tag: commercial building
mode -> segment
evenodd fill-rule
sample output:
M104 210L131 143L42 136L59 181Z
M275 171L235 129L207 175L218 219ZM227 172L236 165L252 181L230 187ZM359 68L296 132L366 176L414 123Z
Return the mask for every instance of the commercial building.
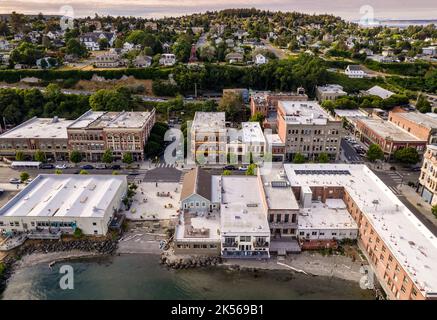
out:
M47 158L51 158L55 160L67 160L69 151L68 148L68 138L66 129L73 121L57 118L59 117L49 118L39 118L35 117L7 131L0 135L0 156L14 157L18 151L23 152L25 156L32 157L37 150L43 151Z
M249 164L252 156L253 161L260 160L266 151L266 141L260 125L258 122L243 122L241 130L233 129L227 129L227 141L226 150L229 155L231 161L229 162Z
M251 93L250 100L250 107L252 116L257 113L261 114L266 118L263 124L264 128L276 129L277 125L277 114L278 102L281 101L293 100L294 101L307 101L309 97L305 94L305 90L302 88L298 88L297 92L279 92L263 91Z
M272 154L272 161L275 162L283 162L285 159L285 144L280 138L278 134L265 134L266 144L266 150Z
M90 175L54 175L40 174L19 193L0 209L0 230L5 233L16 232L25 232L35 235L58 236L62 234L72 234L78 227L85 235L105 235L114 213L119 210L127 189L127 181L126 176Z
M189 135L190 139L188 142L188 147L191 153L190 157L193 162L197 162L210 164L221 163L226 163L226 152L227 134L225 122L225 112L196 112L194 119L189 127Z
M437 202L437 145L428 145L425 153L423 157L423 162L419 179L419 186L418 191L424 200L434 206Z
M257 181L257 177L251 176L223 176L221 179L221 187L214 190L218 191L217 198L221 199L220 214L220 226L221 252L222 256L229 258L243 258L247 257L256 258L269 258L270 231L262 202L262 198Z
M287 176L296 196L302 195L313 203L324 203L329 207L331 199L342 200L358 227L358 244L367 258L389 299L437 299L437 291L437 239L369 168L365 165L329 164L306 164L302 165L284 164ZM299 215L299 225L303 227L304 219ZM343 232L354 232L352 228ZM326 222L336 221L334 217Z
M83 154L83 158L89 161L101 161L102 156L106 149L112 150L115 159L121 159L124 153L131 153L135 161L144 160L144 147L148 139L151 130L155 122L155 109L149 112L124 112L88 111L67 127L69 150L78 150Z
M382 148L386 157L391 158L395 151L401 148L408 147L415 148L420 155L425 151L427 140L418 138L406 130L400 128L391 122L377 119L358 119L356 127L359 138L364 142L370 144L370 143L377 144Z
M338 159L340 151L340 145L343 128L341 121L336 120L332 117L315 101L280 101L278 105L277 121L278 125L278 134L282 142L285 142L286 156L291 161L298 152L309 159L317 159L320 153L326 153L333 160Z
M333 101L342 96L346 96L348 94L342 89L344 88L340 85L334 84L327 84L329 85L321 86L317 86L316 91L316 96L318 101L321 102L326 100L330 100Z
M334 109L335 118L338 120L342 120L345 119L355 133L356 130L357 120L362 119L369 117L368 114L367 114L360 109Z
M426 141L430 144L437 144L437 119L421 113L417 112L389 112L388 118L390 122L401 128L406 131L418 138Z

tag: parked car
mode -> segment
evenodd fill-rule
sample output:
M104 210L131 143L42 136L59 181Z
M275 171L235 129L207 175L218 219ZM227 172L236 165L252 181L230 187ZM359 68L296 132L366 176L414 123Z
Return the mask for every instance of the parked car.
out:
M240 171L247 171L248 169L249 168L245 165L241 166L237 169Z
M21 180L17 178L11 178L9 181L9 183L14 184L20 184L21 182Z
M81 169L88 170L94 169L94 166L89 164L85 165L84 165L80 167Z
M236 170L237 168L233 165L228 165L223 168L225 170Z
M67 167L67 165L65 164L59 164L54 167L57 169L66 169Z
M55 167L53 164L45 163L43 164L42 164L40 168L43 169L54 169Z
M139 172L135 171L129 171L128 174L130 176L135 176L141 174Z
M113 170L120 170L121 168L121 166L119 165L112 165L111 168Z
M106 165L102 163L98 163L100 164L96 164L95 167L97 169L106 169Z

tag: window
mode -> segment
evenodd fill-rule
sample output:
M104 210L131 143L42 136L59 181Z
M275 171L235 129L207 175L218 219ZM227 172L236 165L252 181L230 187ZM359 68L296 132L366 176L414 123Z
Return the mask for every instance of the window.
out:
M281 214L277 214L276 218L276 222L281 222Z
M273 222L274 220L274 214L270 214L269 217L269 222Z
M98 224L95 222L93 222L93 226L96 226Z
M284 217L284 222L287 223L289 222L289 214L285 214Z
M313 231L312 234L314 236L318 235L317 234L317 231Z
M393 257L390 255L389 255L388 259L391 263L393 261Z
M250 242L251 238L250 236L240 236L240 242Z
M304 231L300 231L299 234L300 235L302 236L306 233Z

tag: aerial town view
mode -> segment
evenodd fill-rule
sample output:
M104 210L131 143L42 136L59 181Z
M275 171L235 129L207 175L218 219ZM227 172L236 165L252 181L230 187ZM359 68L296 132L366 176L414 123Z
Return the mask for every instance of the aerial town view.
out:
M379 1L283 1L162 1L23 1L0 0L0 300L426 300L437 300L437 2L420 0L402 7L393 0ZM263 304L232 307L234 314L263 314ZM206 309L184 309L175 305L172 315L194 314L208 318Z

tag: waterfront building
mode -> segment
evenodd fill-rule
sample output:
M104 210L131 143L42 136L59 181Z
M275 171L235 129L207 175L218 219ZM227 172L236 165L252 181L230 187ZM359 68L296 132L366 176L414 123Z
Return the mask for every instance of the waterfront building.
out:
M150 131L155 123L155 109L149 112L117 112L95 111L90 110L69 125L67 128L69 147L70 150L78 150L83 154L83 158L88 161L102 161L102 156L106 149L112 150L115 159L121 159L124 153L131 153L135 162L144 160L144 147L150 135Z
M220 227L221 253L223 257L232 258L269 258L270 232L262 202L262 196L257 181L257 177L251 176L223 176L221 179L221 188L214 188L215 196L221 201L220 210Z
M68 145L68 137L66 128L74 121L62 119L57 117L51 118L40 118L34 117L7 131L0 135L0 156L15 157L17 152L21 152L26 156L33 157L37 150L42 151L48 159L59 160L67 160L69 152Z
M125 195L127 190L127 181L126 176L102 175L76 175L64 174L60 175L40 174L5 205L0 210L0 231L4 233L19 232L26 232L37 238L58 238L62 234L73 234L77 227L86 235L95 235L99 236L106 235L113 216L120 208L122 204L122 199Z
M315 101L279 101L277 114L278 134L282 142L285 143L286 153L286 158L292 160L297 153L304 155L307 159L317 160L320 153L326 153L333 160L339 159L341 138L343 133L342 122L335 119L330 115Z
M396 150L406 147L411 147L416 149L422 155L426 147L427 141L426 139L422 139L415 136L411 133L399 127L392 122L378 119L365 119L363 118L356 121L356 128L359 137L364 143L371 144L378 144L383 151L387 159L391 158Z
M296 197L300 197L301 203L308 201L309 207L314 205L318 208L323 204L330 208L324 208L329 217L324 217L329 225L338 223L335 210L332 210L332 200L341 204L341 210L344 210L343 202L358 227L358 244L364 254L367 258L376 276L389 299L409 299L416 300L437 298L437 243L437 238L422 223L376 175L366 165L334 164L284 164L285 170L290 184L294 191ZM342 231L331 231L331 235L339 240L340 232L353 232L354 226L349 220L343 222L352 227ZM300 214L299 219L299 232L303 231L305 219ZM320 231L315 230L311 232L318 232L314 236L320 237ZM317 210L312 210L316 219Z

